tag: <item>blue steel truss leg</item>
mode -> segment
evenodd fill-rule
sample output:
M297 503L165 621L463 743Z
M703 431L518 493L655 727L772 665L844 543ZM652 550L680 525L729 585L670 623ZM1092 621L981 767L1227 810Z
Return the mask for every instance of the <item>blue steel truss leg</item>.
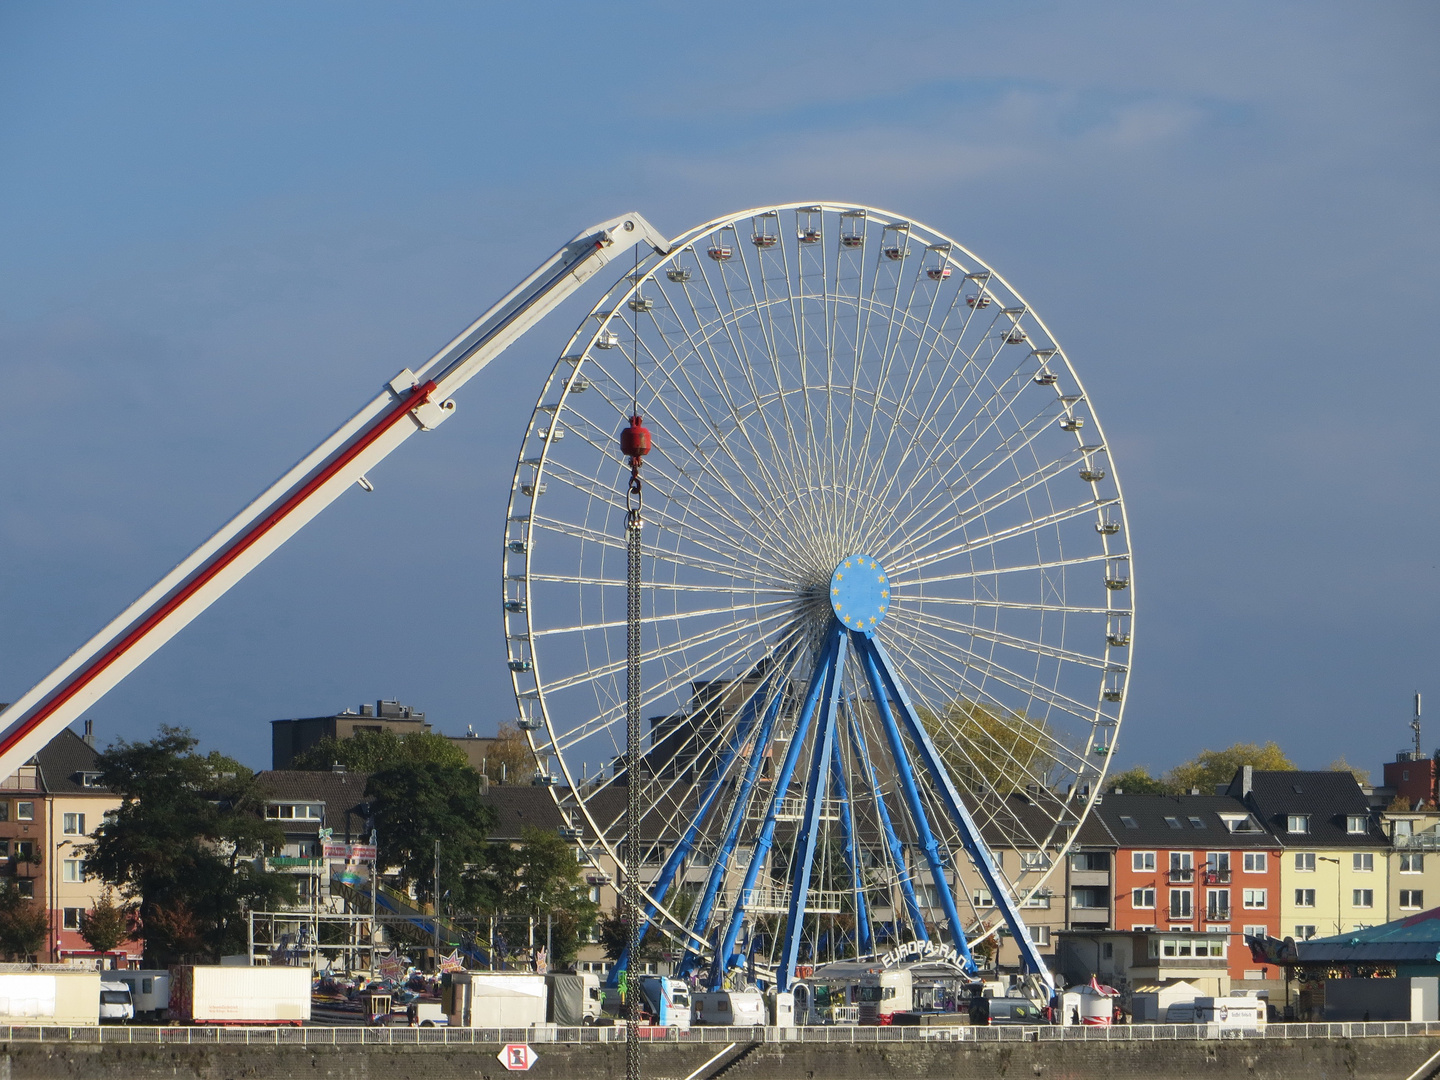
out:
M834 622L817 657L815 667L781 772L777 777L767 816L760 833L752 844L751 859L718 951L714 989L720 989L718 979L738 960L733 956L735 943L745 914L745 898L753 888L761 866L771 846L778 808L792 777L821 693L843 642L844 631L838 622Z
M746 702L734 733L712 771L710 779L699 805L679 843L674 848L649 892L653 901L647 904L639 930L639 940L642 944L657 909L658 902L662 901L680 868L693 848L695 838L723 787L723 781L740 749L744 744L754 723L757 712L756 704L769 682L768 678ZM612 969L611 980L618 982L618 972L628 969L628 946L622 952Z
M832 780L842 828L843 853L852 876L855 907L857 955L867 955L872 949L872 938L865 893L863 872L860 866L856 847L853 812L845 779L839 738L836 738L832 753Z
M801 829L795 849L786 935L777 977L777 990L786 991L793 979L802 939L806 904L835 742L835 732L844 672L845 650L842 642L835 650L827 676L822 708L813 745L810 773L807 784Z
M1007 926L1019 949L1024 967L1042 978L1053 992L1054 979L1027 930L1014 899L1002 878L977 824L968 811L884 650L877 639L867 636L864 647L868 662L867 670L875 670L875 690L877 698L886 696L896 703L922 763L930 774L933 786L949 811L960 833L964 845L1001 912ZM882 681L885 686L883 696L879 685Z
M946 866L930 827L904 744L892 713L877 665L876 654L872 647L873 639L864 631L851 631L851 641L862 659L880 720L885 731L907 806L916 829L922 850L930 869L933 883L949 924L953 943L964 958L964 965L972 974L976 969L949 883Z
M706 936L706 931L719 889L728 871L728 864L737 842L740 829L747 813L749 800L771 739L774 725L788 693L788 680L778 683L774 694L766 709L735 798L722 842L714 857L705 888L690 921L691 932L699 936ZM682 977L686 977L698 967L703 957L693 942L688 945L678 973ZM788 670L788 660L781 670Z
M851 740L858 749L866 775L875 798L877 812L892 860L897 870L898 878L908 917L916 940L929 941L928 931L915 892L903 848L896 833L882 794L877 773L870 759L867 747L857 721L852 717L850 722Z

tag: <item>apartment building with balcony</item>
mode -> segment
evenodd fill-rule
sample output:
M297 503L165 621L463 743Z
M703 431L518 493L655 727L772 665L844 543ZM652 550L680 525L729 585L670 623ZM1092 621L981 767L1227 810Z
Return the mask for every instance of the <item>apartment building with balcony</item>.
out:
M1226 970L1232 980L1275 977L1253 963L1243 941L1244 934L1275 935L1281 926L1281 849L1242 800L1229 796L1191 794L1182 796L1107 794L1094 811L1116 841L1116 930L1160 933L1226 935Z
M1241 800L1273 837L1280 850L1280 928L1275 937L1293 936L1297 940L1340 933L1387 922L1391 845L1365 793L1351 773L1334 771L1259 771L1247 766L1239 770L1229 787L1230 796Z
M1400 919L1440 906L1440 811L1384 811L1379 815L1381 831L1390 839L1391 846L1388 857L1387 915L1385 921Z

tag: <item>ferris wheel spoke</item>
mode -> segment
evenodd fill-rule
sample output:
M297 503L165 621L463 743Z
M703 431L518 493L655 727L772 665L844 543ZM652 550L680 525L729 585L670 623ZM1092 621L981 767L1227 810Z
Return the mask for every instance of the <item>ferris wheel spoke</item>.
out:
M628 625L627 619L622 618L599 622L590 622L535 630L531 632L531 638L551 637L568 634L587 633L620 628ZM727 605L722 607L714 607L692 610L665 611L664 619L666 623L678 623L688 619L713 617L717 615L733 614L740 606L736 605ZM746 610L759 610L782 603L789 606L789 601L776 600L742 606Z
M985 568L975 568L968 571L943 574L922 578L910 578L903 581L896 581L892 578L894 588L908 588L920 585L995 577L1019 572L1042 571L1066 567L1104 563L1116 557L1102 552L1095 554L1065 559L1042 561L1028 564Z
M1039 602L1009 601L973 596L949 596L927 595L922 599L925 605L944 604L960 606L1070 615L1112 615L1117 612L1114 608L1056 604L1047 604Z
M1092 498L1060 510L1056 510L1013 526L983 536L929 552L916 551L907 559L894 561L892 574L932 566L959 555L970 554L1006 541L1012 540L1082 517L1091 516L1104 507L1116 503L1117 499L1096 499ZM955 531L962 531L973 522L992 512L994 508L989 508L956 523ZM1032 489L1028 486L1024 491L1016 492L1011 498L1018 498Z
M949 630L978 640L1006 646L1018 650L1073 664L1105 670L1113 667L1105 658L1062 648L1044 643L938 615L933 612L925 611L916 615L916 619L929 626Z

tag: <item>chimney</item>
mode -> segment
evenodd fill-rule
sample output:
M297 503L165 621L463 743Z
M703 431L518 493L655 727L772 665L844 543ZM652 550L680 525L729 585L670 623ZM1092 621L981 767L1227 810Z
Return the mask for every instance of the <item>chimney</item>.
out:
M1251 795L1253 788L1253 766L1249 765L1244 765L1241 771L1241 785L1240 798L1245 799Z
M345 765L337 761L338 762L332 762L332 767L331 769L332 773L341 774L345 774L347 770Z
M84 722L84 734L83 738L86 744L93 749L95 745L95 741L93 723L93 719L86 719Z
M1188 793L1193 796L1198 796L1200 793L1200 789L1197 787L1192 787Z

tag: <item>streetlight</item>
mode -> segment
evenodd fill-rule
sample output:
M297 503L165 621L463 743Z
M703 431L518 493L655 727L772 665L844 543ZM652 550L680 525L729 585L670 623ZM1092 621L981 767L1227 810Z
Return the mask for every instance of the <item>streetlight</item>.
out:
M1341 924L1342 896L1341 859L1322 856L1317 856L1318 860L1335 864L1337 868L1337 902L1336 935L1343 933Z

